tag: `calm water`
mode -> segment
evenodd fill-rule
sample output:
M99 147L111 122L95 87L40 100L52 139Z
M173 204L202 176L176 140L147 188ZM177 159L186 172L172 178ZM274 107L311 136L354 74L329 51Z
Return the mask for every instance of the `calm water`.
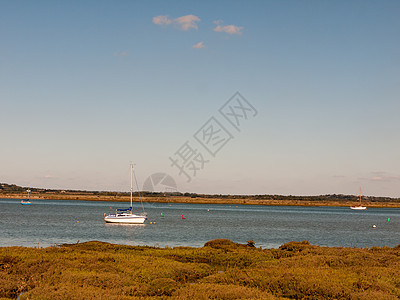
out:
M359 247L388 246L392 247L400 244L400 209L370 208L366 211L353 211L348 208L330 207L303 207L224 205L180 204L153 204L149 203L144 205L149 219L145 225L129 225L107 224L103 222L103 214L114 211L115 207L126 208L128 203L77 201L43 200L33 200L33 206L23 206L18 199L0 199L1 214L0 223L0 246L38 246L42 247L65 243L72 243L96 240L128 245L171 246L203 246L205 242L218 238L226 238L241 243L245 243L252 238L257 247L276 248L285 242L307 240L313 244L324 246L352 246ZM182 221L182 213L186 219ZM375 224L376 228L371 227Z

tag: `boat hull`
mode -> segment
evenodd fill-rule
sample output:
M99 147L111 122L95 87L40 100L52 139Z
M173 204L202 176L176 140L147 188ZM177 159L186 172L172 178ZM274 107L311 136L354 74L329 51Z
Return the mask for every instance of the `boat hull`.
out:
M352 209L355 210L366 210L367 208L368 207L358 206L349 207Z
M32 202L28 201L21 201L21 205L32 205Z
M111 215L107 215L104 217L104 221L108 223L115 223L134 224L143 224L147 218L146 216L136 215L132 214L128 214L118 215L113 214Z

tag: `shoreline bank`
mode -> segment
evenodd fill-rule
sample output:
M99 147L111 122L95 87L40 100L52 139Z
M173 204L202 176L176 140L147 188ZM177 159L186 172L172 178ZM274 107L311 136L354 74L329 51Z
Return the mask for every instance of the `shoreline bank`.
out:
M295 206L316 207L320 206L343 207L349 207L355 205L355 201L344 201L332 200L328 201L312 200L306 200L292 199L288 196L289 199L273 199L273 196L269 199L255 199L251 197L243 197L238 199L213 197L197 197L173 196L166 196L162 197L156 196L148 197L142 197L143 202L154 203L176 203L199 204L219 204L242 205L254 205L277 206ZM129 196L115 195L117 196L103 195L74 194L58 193L31 193L31 200L67 200L117 202L130 202ZM400 201L397 199L393 199L392 201L378 202L367 200L363 201L363 205L372 208L400 208ZM0 194L0 198L9 199L26 199L27 197L26 193ZM139 197L135 196L133 199L134 202L140 202Z

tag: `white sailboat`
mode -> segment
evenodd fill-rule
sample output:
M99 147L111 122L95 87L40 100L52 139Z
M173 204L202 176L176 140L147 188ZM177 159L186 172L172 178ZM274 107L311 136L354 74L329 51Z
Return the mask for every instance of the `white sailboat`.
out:
M116 210L115 214L105 214L104 219L105 222L109 223L113 223L136 224L143 224L147 218L147 216L144 210L141 197L140 196L140 192L138 191L142 206L143 213L139 214L133 213L132 199L133 189L133 177L135 177L136 186L138 189L136 178L135 174L134 176L133 164L130 165L131 177L130 200L130 207L126 209L116 209Z
M354 210L366 210L367 208L368 207L362 206L361 200L362 202L361 190L361 186L360 188L359 203L359 205L349 207Z
M28 194L28 199L25 199L21 200L21 204L24 205L32 205L32 202L30 201L31 199L30 195L31 191L30 189L27 190Z

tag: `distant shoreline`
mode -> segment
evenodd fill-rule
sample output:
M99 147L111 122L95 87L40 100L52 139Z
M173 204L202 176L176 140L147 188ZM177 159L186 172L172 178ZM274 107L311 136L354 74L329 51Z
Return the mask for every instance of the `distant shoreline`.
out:
M341 207L349 207L358 204L354 201L332 200L327 201L321 200L312 200L302 199L298 196L293 196L292 200L289 195L284 197L287 199L273 199L273 196L269 199L256 199L250 196L248 197L244 196L239 198L226 198L215 196L210 196L204 197L198 196L194 197L178 196L146 196L142 198L143 202L154 203L177 203L200 204L220 204L243 205L287 206L295 206L316 207L320 206ZM67 200L90 201L121 202L130 202L129 196L123 195L89 195L85 193L32 193L31 200ZM393 199L386 201L373 201L366 199L362 205L371 208L400 208L400 199ZM0 193L0 198L9 199L27 199L27 193ZM134 202L140 202L139 197L135 196L133 199Z

